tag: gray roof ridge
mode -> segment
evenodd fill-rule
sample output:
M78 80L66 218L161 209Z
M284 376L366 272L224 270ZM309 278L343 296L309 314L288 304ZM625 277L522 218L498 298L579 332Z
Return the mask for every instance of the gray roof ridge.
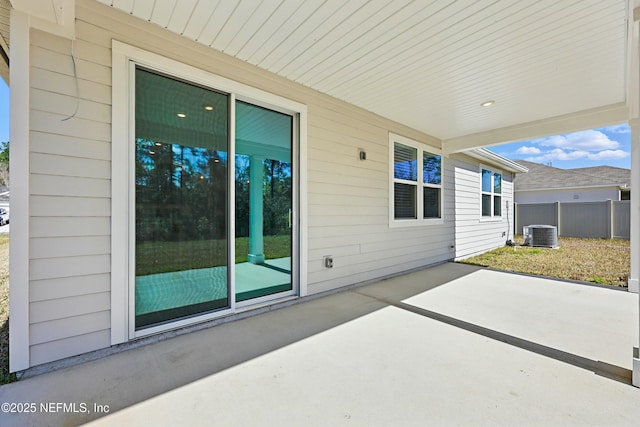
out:
M588 186L599 185L613 185L617 186L630 185L630 179L621 179L597 173L592 173L579 169L588 169L591 167L579 168L565 169L525 160L513 160L527 167L531 171L527 174L534 182L529 181L522 189L549 188L570 188L578 186ZM624 168L615 168L621 170L629 170ZM523 187L522 183L519 187ZM548 181L544 182L546 178Z

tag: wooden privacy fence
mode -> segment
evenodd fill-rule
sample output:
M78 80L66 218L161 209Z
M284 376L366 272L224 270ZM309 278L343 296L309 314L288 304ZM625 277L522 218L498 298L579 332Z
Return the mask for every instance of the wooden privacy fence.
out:
M552 225L558 227L558 236L567 237L596 238L613 238L630 239L630 201L616 201L608 200L599 202L566 202L527 204L515 204L514 211L514 220L516 233L522 233L522 227L532 225Z

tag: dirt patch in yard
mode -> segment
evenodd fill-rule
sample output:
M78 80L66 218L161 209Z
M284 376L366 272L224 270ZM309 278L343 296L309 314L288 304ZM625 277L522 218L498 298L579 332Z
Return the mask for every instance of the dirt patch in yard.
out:
M621 287L625 287L630 273L630 246L628 240L584 239L580 238L558 238L559 249L523 247L519 246L513 247L506 246L463 261L464 263L487 267L501 270L590 282ZM516 236L516 243L523 243L522 236Z

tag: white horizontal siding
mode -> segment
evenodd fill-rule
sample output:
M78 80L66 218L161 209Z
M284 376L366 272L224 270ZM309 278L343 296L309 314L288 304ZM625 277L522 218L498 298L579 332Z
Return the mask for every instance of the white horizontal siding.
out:
M30 347L30 361L31 365L36 365L64 358L74 354L80 354L107 347L109 346L110 338L110 331L107 329L75 336L64 339L51 341L41 344L35 344Z
M95 312L83 315L78 315L71 317L32 324L31 329L30 341L32 345L40 344L94 332L95 331L109 329L110 317L110 310Z
M60 237L30 238L30 255L31 259L57 258L66 257L72 257L90 255L110 255L110 238L107 236L84 236L80 237Z
M110 255L89 255L87 256L65 257L52 258L32 259L30 265L30 272L31 280L37 280L68 277L83 276L110 272Z
M39 69L46 70L69 76L77 75L80 80L111 86L111 67L83 59L76 59L74 68L74 63L69 55L71 49L70 42L64 41L66 45L58 49L50 44L46 48L35 45L32 50L32 57L31 66Z
M84 138L78 138L62 135L57 135L41 132L30 132L31 144L31 151L34 153L47 154L71 157L77 157L105 161L110 160L111 154L111 147L110 142L92 140Z
M85 236L96 236L101 235L106 236L110 236L110 217L85 217L80 221L73 217L53 217L47 216L45 217L32 217L30 221L30 229L31 237L62 237Z
M430 263L445 261L451 259L451 254L433 253L425 252L424 254L409 256L404 256L388 258L382 262L372 262L361 267L366 267L358 270L336 266L336 273L328 274L324 272L320 273L309 272L309 280L314 282L313 289L314 292L321 292L357 283L379 279L381 277L397 274L410 270L425 267L425 257L428 257Z
M52 279L32 280L30 288L31 301L35 302L38 301L52 300L83 295L109 292L110 288L110 275L107 273L84 276L68 277Z
M318 292L350 284L369 280L452 258L453 232L453 211L453 177L446 158L444 162L444 189L443 224L403 228L389 228L389 164L388 129L379 129L379 133L370 131L364 139L358 128L376 129L359 120L340 114L340 120L354 125L339 127L345 134L332 136L340 141L340 153L347 153L347 157L333 155L333 147L327 149L325 145L320 145L317 150L309 150L309 263L308 267L311 292ZM333 255L334 267L330 270L324 269L322 262L323 255ZM358 158L359 149L367 150L367 160L361 162ZM321 136L316 140L318 144L326 144L326 137ZM421 142L435 144L433 140L424 137ZM317 133L324 135L320 127ZM326 120L325 125L333 123ZM320 169L317 173L313 167Z
M77 106L77 112L75 117L105 123L110 123L111 117L111 110L109 105L78 98L74 96L70 95L51 92L39 89L33 89L31 93L31 103L40 111L52 113L67 112L73 113Z
M37 89L48 91L78 98L106 104L110 104L111 98L110 85L81 79L75 79L73 76L54 72L46 69L36 68L32 68L31 79L31 87ZM70 114L74 111L67 112Z
M42 301L32 302L31 307L30 320L31 324L41 323L47 321L68 318L109 310L110 296L108 292L90 294Z
M456 183L455 202L455 235L456 259L466 258L475 255L503 246L507 240L513 237L513 211L512 207L513 195L512 174L503 172L502 178L502 214L501 218L486 219L481 217L480 166L477 161L463 155L454 155L449 159L454 165L454 171ZM493 169L500 171L498 167ZM504 207L507 203L509 208Z
M73 117L73 120L64 121L73 114L74 110L64 111L60 111L61 114L39 111L37 105L32 105L31 122L31 130L50 133L50 134L61 135L79 138L83 138L100 141L110 141L111 128L109 123L83 119L78 117Z
M110 290L109 275L110 248L111 108L111 58L110 49L83 41L81 31L73 45L76 67L74 72L71 41L38 31L32 31L31 62L30 127L30 322L31 366L109 345Z
M101 160L36 153L32 153L30 157L31 163L31 173L38 174L76 177L95 178L110 179L110 164L109 160Z
M31 217L53 217L57 216L68 217L76 217L77 222L82 222L82 217L110 216L110 200L106 198L68 197L32 196L30 200Z
M315 170L308 169L307 173L308 181L318 183L346 185L353 186L360 188L364 188L387 189L389 185L389 180L385 177L381 176L379 172L375 170L361 169L359 176L354 176L347 170L329 171L327 167L323 167L323 165L328 166L330 162L324 162L316 161L313 166L319 169Z
M31 174L31 195L38 195L64 196L83 197L100 197L109 198L111 193L110 180L104 179L71 177L36 174Z

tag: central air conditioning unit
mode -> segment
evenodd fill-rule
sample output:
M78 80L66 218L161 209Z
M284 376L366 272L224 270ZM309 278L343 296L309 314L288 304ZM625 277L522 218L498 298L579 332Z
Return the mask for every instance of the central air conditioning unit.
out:
M558 248L557 226L547 225L530 225L523 227L523 234L525 239L524 246Z

